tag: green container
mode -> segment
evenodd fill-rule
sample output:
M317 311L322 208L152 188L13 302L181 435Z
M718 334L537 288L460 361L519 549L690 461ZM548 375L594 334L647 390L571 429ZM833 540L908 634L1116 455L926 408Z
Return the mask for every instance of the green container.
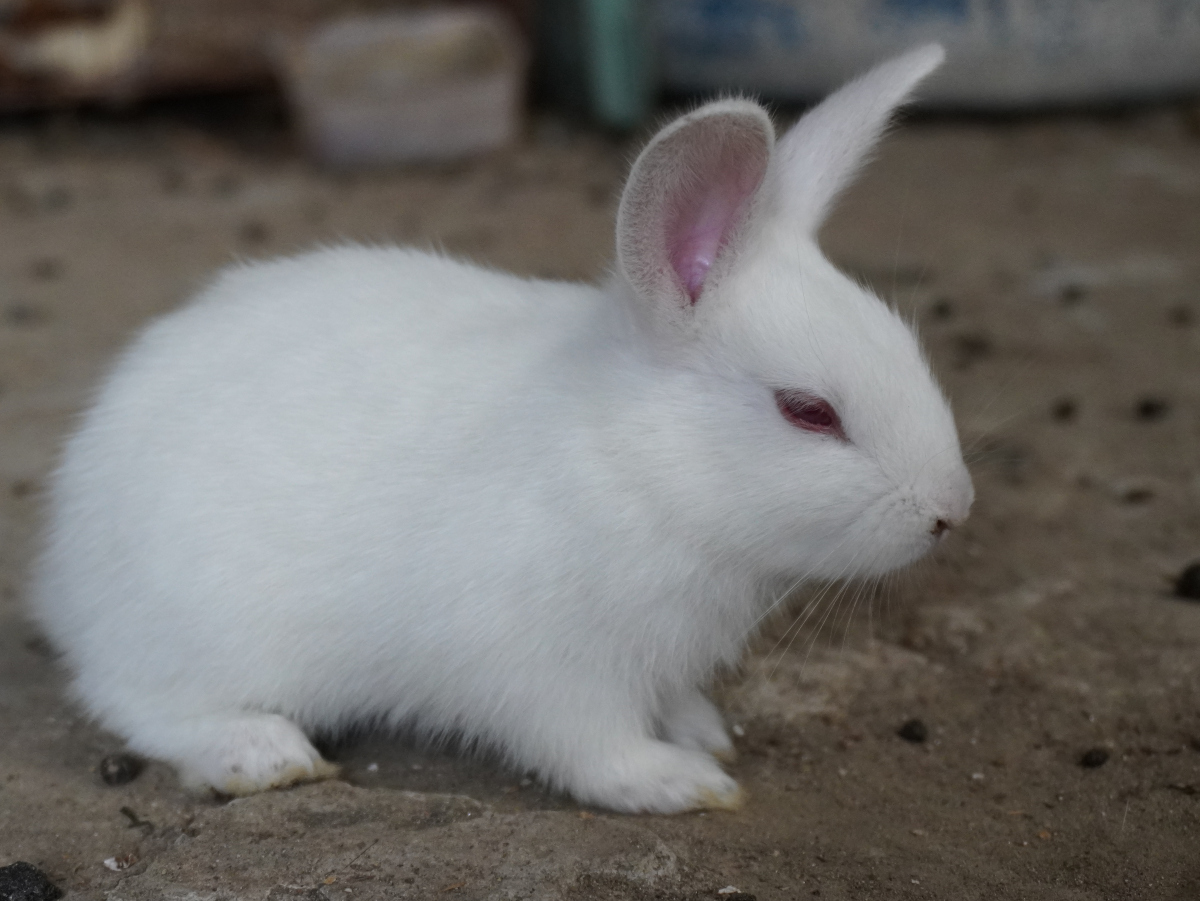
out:
M653 64L652 9L650 4L636 0L544 0L539 5L537 25L540 63L539 80L542 93L554 102L567 107L609 127L625 130L637 127L652 110L658 94L657 70Z

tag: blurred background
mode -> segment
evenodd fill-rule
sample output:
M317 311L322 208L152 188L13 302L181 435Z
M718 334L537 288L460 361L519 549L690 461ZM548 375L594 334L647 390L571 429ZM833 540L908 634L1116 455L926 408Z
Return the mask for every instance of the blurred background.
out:
M1200 891L1200 302L1200 0L511 0L464 3L330 0L0 0L0 865L28 859L80 898L167 898L207 885L229 898L430 897L716 898L1195 899ZM96 764L121 745L78 717L50 651L21 614L44 482L63 436L110 358L152 316L180 305L224 265L346 241L413 244L533 277L598 280L611 264L615 212L627 166L657 123L703 98L736 92L764 98L781 128L842 81L891 54L937 39L949 53L820 235L828 256L914 321L955 410L979 496L971 520L934 559L878 589L844 585L806 626L780 622L719 690L742 756L732 769L751 799L740 814L629 820L579 810L516 774L378 738L334 750L356 795L338 783L224 805L190 796L157 764L128 785L105 785ZM374 788L473 796L508 818L459 824L448 801L434 824L395 812ZM508 839L538 855L473 859Z

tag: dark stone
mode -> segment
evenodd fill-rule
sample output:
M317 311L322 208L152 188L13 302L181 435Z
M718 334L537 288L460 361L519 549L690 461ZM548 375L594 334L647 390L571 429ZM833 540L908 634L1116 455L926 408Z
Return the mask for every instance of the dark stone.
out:
M1060 301L1067 305L1073 305L1083 300L1087 294L1087 288L1083 285L1076 283L1070 283L1065 285L1060 290L1059 295Z
M1103 748L1096 747L1088 750L1081 755L1079 759L1079 765L1085 768L1097 768L1106 763L1109 758L1109 752Z
M951 300L943 297L934 301L930 308L931 315L935 318L943 321L951 319L954 314L954 307Z
M27 303L18 302L10 305L4 310L4 317L8 324L18 327L33 327L43 324L49 317L45 310Z
M897 731L897 735L906 741L913 743L922 743L926 741L928 736L928 730L924 722L919 719L911 719L904 723Z
M1174 592L1176 596L1192 600L1200 600L1200 560L1185 568L1176 581Z
M1135 415L1137 419L1148 422L1160 420L1166 417L1170 410L1170 405L1165 399L1158 397L1151 397L1147 396L1138 401L1135 407Z
M1191 308L1185 305L1178 305L1168 310L1168 320L1171 325L1181 328L1185 328L1193 324L1195 318Z
M139 758L127 753L120 753L103 757L98 768L102 779L108 785L122 785L133 781L141 772L144 767L143 761Z
M55 901L63 896L63 891L51 882L43 872L31 864L19 861L0 869L0 901Z
M1153 489L1146 485L1133 485L1127 487L1120 492L1119 499L1124 503L1135 505L1145 504L1153 500L1155 496Z
M1074 420L1077 416L1078 408L1076 401L1070 398L1062 398L1055 401L1051 408L1051 412L1054 419L1061 422L1066 422Z

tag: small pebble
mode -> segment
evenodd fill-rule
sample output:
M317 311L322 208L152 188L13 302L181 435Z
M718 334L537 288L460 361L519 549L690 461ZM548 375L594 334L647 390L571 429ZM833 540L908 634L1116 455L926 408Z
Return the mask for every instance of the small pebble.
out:
M1133 505L1145 504L1153 500L1156 494L1153 484L1144 480L1133 480L1114 485L1114 492L1117 499L1123 503Z
M1078 411L1077 403L1071 398L1062 398L1055 401L1051 409L1051 413L1054 419L1061 422L1066 422L1074 420L1076 418Z
M1160 420L1166 417L1170 410L1170 405L1164 398L1147 396L1138 401L1135 407L1135 415L1137 419L1148 422Z
M26 862L19 861L0 868L0 901L55 901L63 896L63 891L51 882L49 878L38 868Z
M144 766L143 761L132 755L125 753L119 753L104 757L99 764L99 770L102 780L109 785L122 785L133 781L141 772Z
M952 302L947 298L939 298L933 302L930 308L930 312L934 318L945 321L951 319L954 314L954 307Z
M903 724L897 731L897 735L903 739L912 743L922 743L926 741L928 736L928 730L926 725L919 719L911 719Z
M1059 298L1062 303L1066 305L1073 305L1078 303L1086 297L1087 293L1087 287L1078 283L1068 283L1062 287L1059 293Z
M1178 305L1168 310L1168 322L1175 327L1184 328L1193 324L1195 318L1191 308L1185 305Z
M18 302L8 306L4 312L4 317L8 324L18 327L33 327L43 323L50 317L43 309L30 304Z
M1200 600L1200 560L1185 568L1176 581L1174 592L1176 596L1192 600Z
M1109 759L1109 754L1107 750L1097 747L1088 750L1081 755L1079 759L1079 765L1085 768L1096 768L1101 766Z

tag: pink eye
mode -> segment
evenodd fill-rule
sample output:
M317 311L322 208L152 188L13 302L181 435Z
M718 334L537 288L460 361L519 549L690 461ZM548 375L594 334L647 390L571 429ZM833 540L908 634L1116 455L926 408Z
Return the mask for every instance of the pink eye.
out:
M781 413L792 425L810 432L832 435L845 442L846 438L838 414L829 403L817 397L795 391L777 390L775 394L776 402Z

